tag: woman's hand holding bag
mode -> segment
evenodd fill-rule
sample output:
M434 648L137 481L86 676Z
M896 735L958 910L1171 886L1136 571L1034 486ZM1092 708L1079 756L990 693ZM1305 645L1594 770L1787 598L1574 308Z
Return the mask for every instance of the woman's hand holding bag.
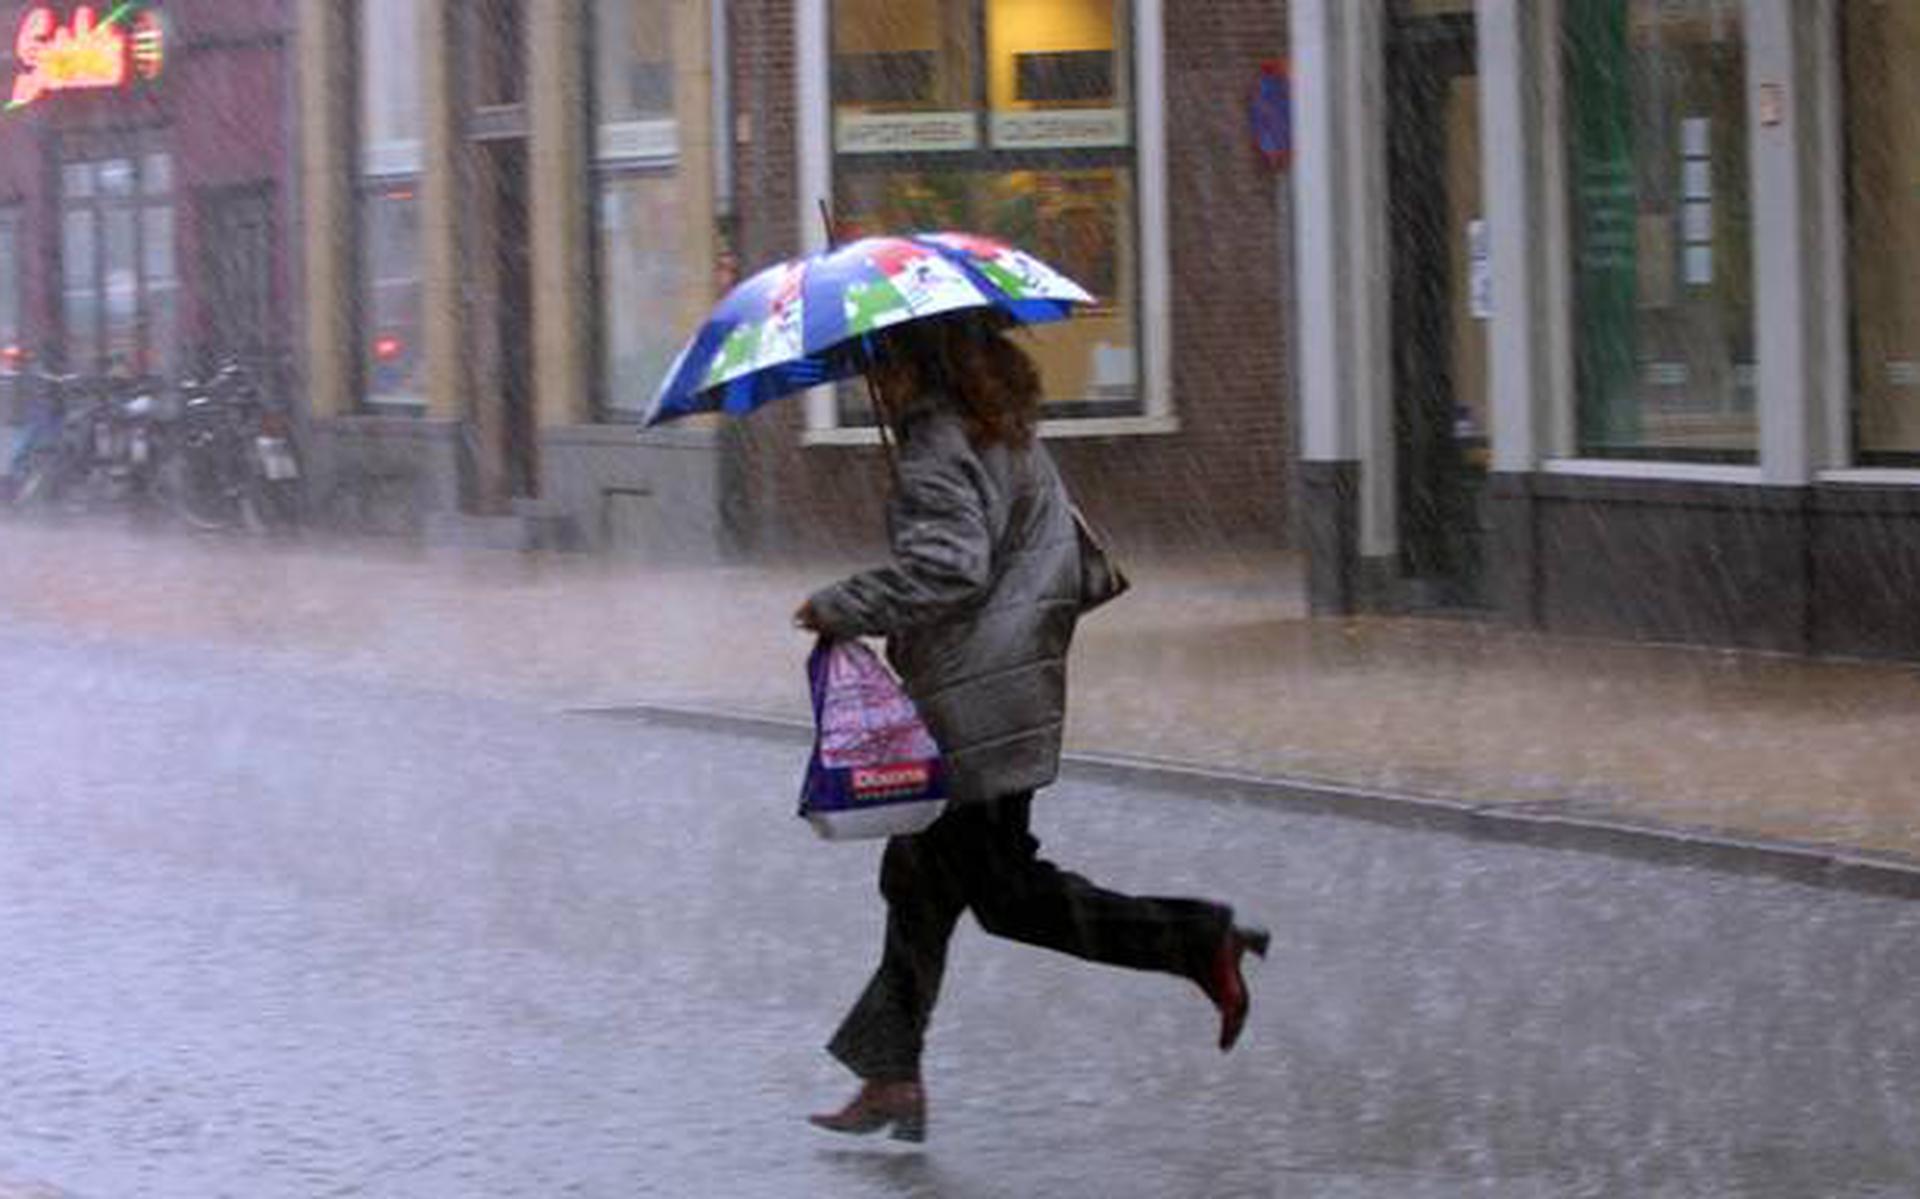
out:
M886 665L862 641L822 636L811 653L807 666L815 716L816 740L803 785L799 813L826 839L875 838L917 833L938 818L947 802L941 752L912 702Z

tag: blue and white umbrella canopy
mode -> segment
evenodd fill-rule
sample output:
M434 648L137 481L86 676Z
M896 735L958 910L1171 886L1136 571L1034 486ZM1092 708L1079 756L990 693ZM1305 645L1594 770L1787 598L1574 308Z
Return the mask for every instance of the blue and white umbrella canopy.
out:
M765 269L740 284L721 301L672 365L646 417L648 426L698 412L722 411L742 415L777 397L861 372L864 362L849 349L859 339L900 323L968 310L993 310L1022 325L1067 319L1075 306L1096 302L1085 289L1034 256L990 238L965 233L943 232L868 238Z

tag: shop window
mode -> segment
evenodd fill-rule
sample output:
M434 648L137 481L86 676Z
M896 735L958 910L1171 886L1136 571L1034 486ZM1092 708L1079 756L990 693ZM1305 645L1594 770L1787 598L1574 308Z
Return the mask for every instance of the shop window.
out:
M28 360L22 309L23 279L26 266L22 236L21 210L18 205L0 206L0 422L18 422L24 420L25 388L17 378Z
M872 53L850 53L837 56L833 66L835 95L844 103L875 107L908 109L931 102L938 63L937 52L920 50Z
M979 0L834 0L831 11L833 51L829 77L835 103L835 143L845 152L899 148L913 130L927 131L922 137L932 145L977 144L977 111L981 100ZM927 120L903 119L916 112ZM945 141L928 135L946 131Z
M1920 466L1920 123L1913 114L1920 113L1920 6L1905 0L1848 0L1844 7L1846 121L1854 364L1853 438L1856 462L1869 466Z
M178 366L176 336L179 284L175 262L171 159L162 152L83 158L62 164L61 228L62 308L66 366L79 372L171 374Z
M1722 462L1754 462L1757 452L1745 44L1740 5L1718 0L1566 0L1564 38L1572 236L1578 448L1583 456Z
M358 25L359 111L364 173L382 175L417 173L420 167L422 120L420 77L421 59L416 0L361 0Z
M1114 56L1110 50L1091 51L1032 52L1016 54L1016 100L1029 103L1087 103L1110 102L1114 92Z
M25 262L20 207L0 205L0 374L11 374L25 356L22 302Z
M614 420L638 420L650 403L689 327L699 319L710 299L702 230L708 216L691 203L679 151L681 133L674 88L676 19L692 19L692 9L673 0L595 0L596 223L602 414Z
M425 403L423 368L424 355L420 266L422 251L421 208L417 183L411 180L397 179L378 183L362 193L361 220L362 327L368 339L367 399L370 403L420 405Z
M1135 174L1128 5L1110 0L832 0L829 10L834 202L842 236L958 228L998 236L1044 257L1088 288L1101 302L1072 321L1027 329L1020 338L1041 367L1049 419L1144 415L1139 359ZM839 425L871 424L862 389L844 387L833 420Z
M507 106L521 103L524 97L526 64L524 6L520 0L468 0L468 38L471 97L480 106Z
M411 0L362 0L358 23L360 122L360 330L365 377L365 400L373 405L421 408L425 403L420 184L423 160L418 5Z
M89 370L97 359L98 291L94 248L97 223L92 213L69 206L63 216L61 253L64 344L63 365ZM76 197L70 191L67 198L69 205Z
M687 296L695 281L684 243L685 207L678 180L671 173L627 173L608 178L601 184L599 231L602 258L601 315L605 396L612 415L639 416L649 404L685 337Z
M139 247L140 263L138 273L141 285L143 314L148 344L155 349L150 366L168 375L179 362L176 354L180 284L175 263L175 215L172 206L147 205L140 210Z
M596 114L604 127L651 119L670 119L674 115L673 0L595 0L594 58Z

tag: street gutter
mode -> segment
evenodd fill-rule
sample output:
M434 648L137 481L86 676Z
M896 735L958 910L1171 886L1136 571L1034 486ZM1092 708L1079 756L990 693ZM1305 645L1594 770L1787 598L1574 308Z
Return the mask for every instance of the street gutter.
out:
M1324 780L1257 775L1188 763L1112 754L1067 751L1062 757L1062 777L1146 791L1171 792L1217 802L1258 805L1497 842L1598 854L1652 863L1768 877L1821 888L1906 899L1920 899L1920 861L1835 846L1745 836L1714 828L1665 825L1576 810L1563 801L1496 802L1472 801L1363 787ZM805 744L814 732L807 722L722 709L654 704L569 709L569 714L748 736Z

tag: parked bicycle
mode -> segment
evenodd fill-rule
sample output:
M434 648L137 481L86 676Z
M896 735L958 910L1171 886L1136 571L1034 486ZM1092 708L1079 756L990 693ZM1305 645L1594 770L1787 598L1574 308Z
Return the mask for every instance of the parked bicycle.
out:
M261 533L292 530L302 522L304 475L286 408L268 398L250 369L230 359L205 380L185 379L180 383L181 409L175 456L168 469L168 489L182 518L196 527L209 530L240 528Z
M26 425L10 462L11 504L18 508L57 506L73 510L118 506L142 511L163 509L169 505L160 485L160 470L170 450L172 412L167 392L155 379L126 377L90 378L35 367L15 374L35 389L26 406Z
M9 477L12 482L10 503L19 509L57 503L83 480L91 444L69 398L82 382L79 375L51 372L37 365L14 372L14 381L28 390L24 402L25 424L10 461Z

